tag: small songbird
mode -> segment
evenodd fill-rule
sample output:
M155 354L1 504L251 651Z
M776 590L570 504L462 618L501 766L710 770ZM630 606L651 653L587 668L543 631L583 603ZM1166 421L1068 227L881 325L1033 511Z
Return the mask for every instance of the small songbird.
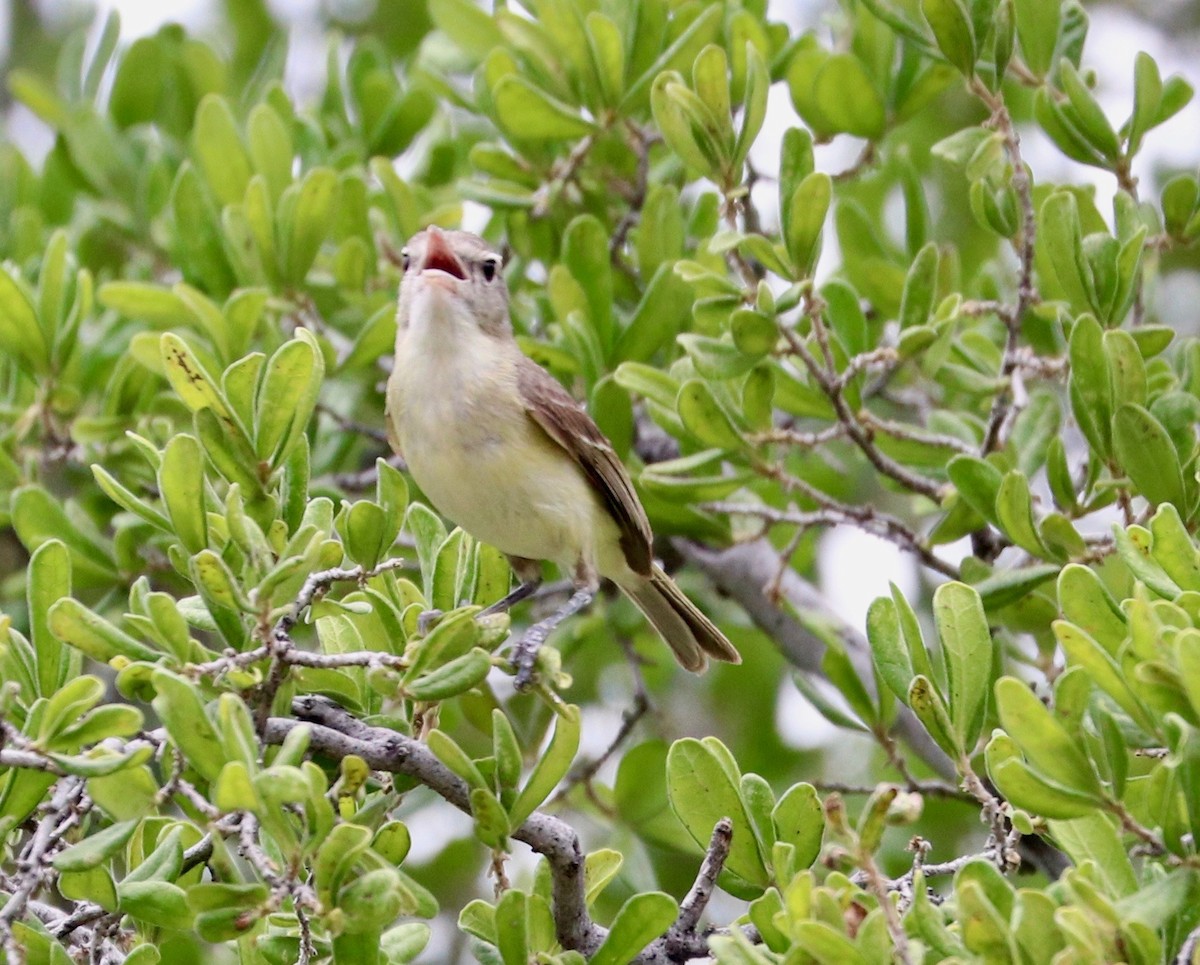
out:
M738 664L740 656L728 639L685 595L653 559L649 523L625 467L587 412L555 379L521 352L512 333L501 256L474 233L429 228L413 237L401 254L404 275L400 286L395 363L387 388L388 435L417 483L439 512L477 539L506 553L521 584L484 612L500 612L532 594L541 580L540 560L554 561L576 590L562 609L529 629L515 648L516 685L524 688L531 682L536 653L555 626L593 601L601 578L610 579L639 607L687 670L700 672L709 657Z

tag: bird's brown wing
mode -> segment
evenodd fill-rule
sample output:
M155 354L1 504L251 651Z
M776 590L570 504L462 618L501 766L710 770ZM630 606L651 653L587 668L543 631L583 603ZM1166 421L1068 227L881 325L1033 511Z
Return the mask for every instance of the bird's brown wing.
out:
M554 378L533 361L523 356L518 369L518 385L527 412L533 421L579 465L589 482L600 496L619 528L621 546L628 564L637 573L648 576L652 567L651 531L648 520L627 471L611 445L582 406L571 397Z

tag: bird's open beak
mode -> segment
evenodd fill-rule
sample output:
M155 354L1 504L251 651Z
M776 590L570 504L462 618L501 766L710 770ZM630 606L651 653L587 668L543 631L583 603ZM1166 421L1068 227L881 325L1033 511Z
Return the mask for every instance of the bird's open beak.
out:
M455 284L452 279L465 281L467 276L465 268L450 246L444 234L435 225L428 228L428 237L424 262L422 268L422 278L427 282L450 291L454 290Z

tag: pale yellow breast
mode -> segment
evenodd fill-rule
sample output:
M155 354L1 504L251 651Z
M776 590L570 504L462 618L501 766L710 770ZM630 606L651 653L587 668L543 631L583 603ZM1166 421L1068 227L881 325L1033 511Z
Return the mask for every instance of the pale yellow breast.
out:
M398 344L397 361L388 390L394 432L415 481L439 512L477 538L512 556L553 560L570 572L581 557L592 563L598 512L608 521L579 467L528 418L517 391L515 346L481 335L460 341L454 352L428 353Z

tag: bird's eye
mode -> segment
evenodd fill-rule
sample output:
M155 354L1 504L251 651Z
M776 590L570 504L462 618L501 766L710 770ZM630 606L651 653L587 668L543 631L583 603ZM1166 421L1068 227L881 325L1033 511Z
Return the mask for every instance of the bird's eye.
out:
M489 255L483 262L482 269L485 280L492 281L495 277L500 264L500 257L495 255Z
M409 268L410 264L410 254L408 248L403 248L400 253L402 270L406 272Z

